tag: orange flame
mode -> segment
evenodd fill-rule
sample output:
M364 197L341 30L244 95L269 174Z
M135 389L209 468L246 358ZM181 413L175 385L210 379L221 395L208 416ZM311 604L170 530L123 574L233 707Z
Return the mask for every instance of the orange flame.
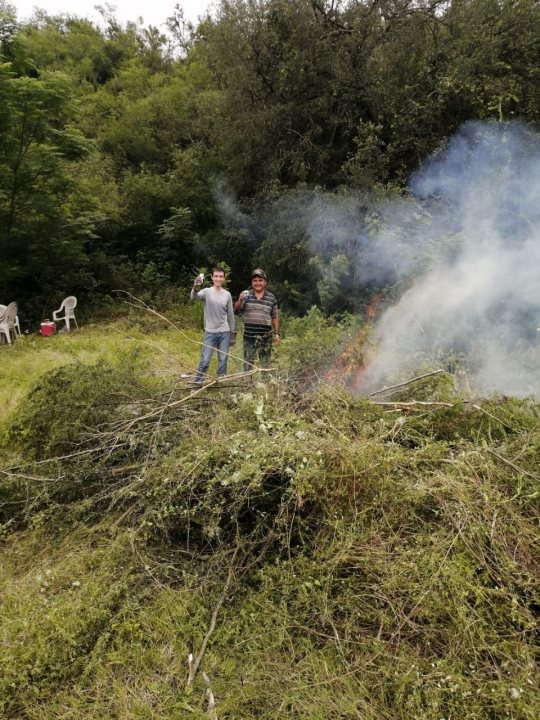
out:
M366 308L366 321L338 356L324 375L324 380L329 383L338 383L354 391L359 391L362 385L363 375L369 362L364 351L369 334L373 326L377 308L381 297L377 295L371 299Z

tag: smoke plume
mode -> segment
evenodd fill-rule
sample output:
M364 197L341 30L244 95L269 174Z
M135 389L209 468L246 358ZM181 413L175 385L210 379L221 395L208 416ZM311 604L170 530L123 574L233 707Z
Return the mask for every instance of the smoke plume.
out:
M540 212L540 140L533 130L520 123L469 123L450 141L445 149L427 161L411 179L411 204L420 208L420 230L409 249L409 272L411 255L429 257L428 264L411 280L409 288L397 303L383 314L376 326L376 355L367 372L370 387L399 378L406 366L427 364L437 358L456 356L469 373L471 385L481 392L540 397ZM387 235L396 233L397 225L409 222L410 211L397 208L384 236L373 238L373 253L386 253ZM428 255L424 252L428 246L436 250Z
M291 284L304 277L303 297L331 313L342 310L344 296L359 310L366 297L384 289L392 304L379 316L374 329L375 355L363 372L361 386L365 392L409 378L417 370L440 367L465 369L472 388L487 395L493 393L540 397L540 135L525 123L469 122L437 153L426 161L410 179L408 196L389 196L382 200L345 190L329 194L318 189L289 191L259 214L247 216L239 211L225 186L214 187L215 199L225 224L258 229L249 235L266 237L265 244L273 249L269 256L275 257L281 245L290 250L291 238L305 238L312 259L291 272ZM290 262L280 259L278 275L286 273Z

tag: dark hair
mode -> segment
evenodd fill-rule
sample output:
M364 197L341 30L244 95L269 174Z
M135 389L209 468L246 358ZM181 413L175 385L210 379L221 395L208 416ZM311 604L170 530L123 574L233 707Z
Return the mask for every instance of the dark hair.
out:
M226 274L224 268L219 266L217 266L212 269L212 275L216 272L223 273L224 275Z

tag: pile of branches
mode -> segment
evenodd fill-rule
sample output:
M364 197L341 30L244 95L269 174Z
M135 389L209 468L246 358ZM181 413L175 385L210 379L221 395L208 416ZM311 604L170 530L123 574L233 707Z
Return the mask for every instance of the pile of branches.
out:
M107 515L115 527L130 529L133 546L156 584L177 587L189 580L204 593L208 622L190 656L186 689L195 683L211 649L211 677L218 673L221 649L214 635L222 622L239 642L232 662L258 691L257 717L270 717L285 706L290 717L315 717L316 706L328 703L328 717L341 702L320 690L324 687L355 698L355 707L367 717L414 716L434 707L443 716L481 717L485 706L494 717L512 710L515 694L524 711L514 717L532 718L527 689L533 678L539 563L533 549L537 539L540 436L540 407L532 401L496 398L466 402L451 390L445 373L428 373L361 399L325 382L302 395L281 376L228 389L226 397L215 385L195 392L179 383L168 386L124 362L122 368L100 366L99 370L73 366L42 380L19 413L10 438L27 458L26 464L3 469L3 521L20 527L41 513L50 522L71 512L90 525ZM223 686L219 694L225 713L228 694L236 708L243 700ZM208 713L217 714L215 696L207 674ZM254 591L260 611L253 619L250 608ZM265 624L271 620L284 646L277 647L276 634ZM275 671L276 652L284 671Z

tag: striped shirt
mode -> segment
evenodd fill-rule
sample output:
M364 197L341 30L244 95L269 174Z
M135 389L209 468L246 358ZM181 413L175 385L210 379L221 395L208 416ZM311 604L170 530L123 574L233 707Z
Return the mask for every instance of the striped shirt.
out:
M272 327L272 319L278 318L278 307L275 295L265 290L264 294L261 299L257 299L253 291L249 291L249 295L243 304L241 310L244 314L244 338L254 337L271 333Z

